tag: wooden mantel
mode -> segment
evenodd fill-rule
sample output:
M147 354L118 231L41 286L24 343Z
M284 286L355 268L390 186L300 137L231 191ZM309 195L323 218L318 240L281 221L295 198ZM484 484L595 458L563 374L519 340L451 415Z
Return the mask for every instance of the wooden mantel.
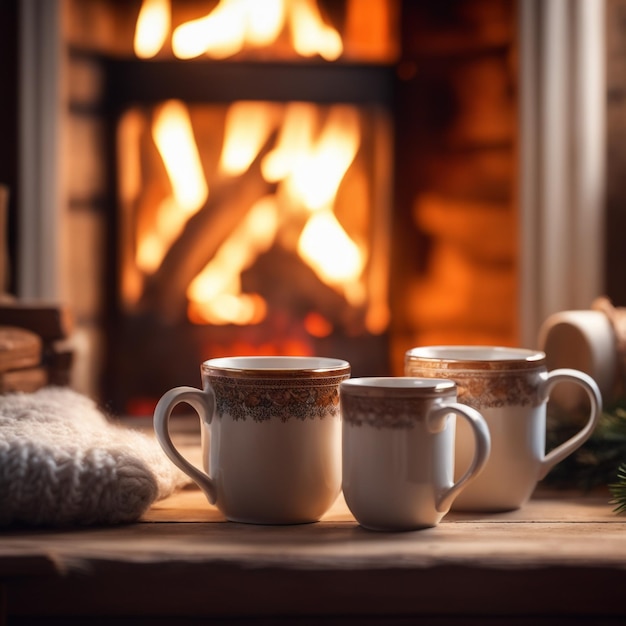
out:
M202 617L202 623L318 624L407 624L422 620L430 624L563 623L626 624L626 518L613 514L607 493L582 494L540 492L520 511L495 515L449 514L437 528L405 533L376 533L359 528L341 498L320 523L294 526L255 526L228 522L193 488L154 505L139 523L119 527L61 531L15 530L0 534L0 574L2 616L7 624L62 624L98 615L96 624L189 624Z

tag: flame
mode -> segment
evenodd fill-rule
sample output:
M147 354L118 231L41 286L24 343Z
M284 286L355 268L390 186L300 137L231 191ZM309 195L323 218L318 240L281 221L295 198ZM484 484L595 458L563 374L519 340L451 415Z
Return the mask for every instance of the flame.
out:
M288 177L292 172L295 164L303 155L307 155L314 143L314 132L318 118L318 111L314 104L299 102L287 104L282 125L274 149L266 155L261 164L262 175L269 182L277 182Z
M190 318L197 323L228 324L244 324L259 323L266 316L266 302L258 294L243 294L241 287L241 273L254 262L258 255L270 248L275 238L279 225L278 208L274 198L269 196L258 201L251 209L241 224L220 247L212 259L190 284L187 291L187 296L190 302Z
M292 41L295 51L305 57L311 57L318 54L328 61L335 61L343 53L343 46L341 38L337 31L323 22L317 4L314 0L292 0L289 6L289 20L292 32Z
M295 161L288 184L293 195L301 197L306 207L313 211L328 207L333 202L340 184L356 155L360 142L360 132L357 111L352 107L338 105L332 107L324 128L317 142L312 146L307 154L303 154Z
M169 101L160 107L156 114L152 130L153 138L164 164L172 189L172 194L161 201L150 225L141 231L141 236L137 245L137 265L143 272L152 273L157 269L172 243L176 240L189 218L203 206L208 198L209 190L204 174L187 109L180 101Z
M332 286L344 288L347 298L356 302L362 298L361 290L355 287L364 267L365 256L355 242L351 239L338 221L333 212L329 210L325 210L314 213L307 222L301 234L298 244L298 251L301 256L324 282ZM352 289L347 288L352 283Z
M195 213L206 201L208 194L208 186L205 179L199 154L194 138L193 131L186 106L181 101L169 101L163 105L157 114L153 130L154 139L163 161L171 182L174 196L181 209L188 215Z
M278 131L274 147L261 162L261 170L266 179L277 184L277 192L258 201L230 234L200 273L192 280L187 289L189 319L200 324L257 324L267 316L267 304L260 294L243 293L241 274L274 244L280 231L282 244L292 248L323 282L342 294L352 306L363 306L367 295L363 275L368 256L366 248L350 236L334 212L338 190L359 149L361 141L360 121L355 107L340 105L328 106L325 112L309 103L274 104L263 102L239 102L230 106L226 115L224 138L218 171L229 176L241 175L249 168L276 127ZM192 215L206 203L209 191L203 172L187 109L179 101L168 101L157 110L153 126L153 136L173 190L146 219L149 227L138 223L137 266L145 273L154 272ZM307 327L310 333L319 336L332 332L332 324L312 318Z
M201 18L184 23L174 30L172 37L172 48L175 56L181 59L190 59L206 54L216 59L226 58L235 54L243 49L245 33L245 8L246 0L222 0L212 12Z
M268 180L285 182L290 198L310 213L297 241L297 251L301 257L325 283L343 293L350 304L361 305L365 298L364 286L359 282L365 265L366 254L351 238L334 215L333 206L339 186L355 157L361 141L358 114L353 107L338 105L330 107L326 121L316 139L315 129L319 122L319 112L313 104L293 103L286 107L283 122L274 148L262 162L262 171ZM271 246L276 236L279 224L288 225L289 215L268 198L251 210L247 218L222 246L211 261L189 286L190 314L194 320L217 324L229 323L246 324L265 315L259 296L253 300L241 291L240 273L253 263L257 256ZM255 158L273 126L272 110L266 103L244 102L232 105L228 111L220 169L232 175L243 173Z
M170 0L143 0L137 20L134 38L134 50L137 57L145 59L155 57L163 47L170 29L170 17L171 13Z
M309 58L317 54L329 61L335 60L343 53L343 43L337 30L324 22L315 0L220 0L217 6L205 16L179 25L172 34L172 51L178 59L190 59L205 55L217 59L223 59L239 53L247 46L260 47L273 45L286 25L290 25L293 47L298 54ZM150 1L144 0L144 7Z
M221 154L219 168L222 172L232 176L240 175L248 169L263 145L266 141L273 126L273 106L263 102L249 102L243 101L235 103L229 107L225 122L224 141Z
M259 47L271 45L277 38L284 26L285 20L285 5L283 0L221 0L215 9L203 17L180 25L174 32L172 38L172 48L176 57L183 59L193 58L205 54L213 58L222 59L237 54L248 44Z

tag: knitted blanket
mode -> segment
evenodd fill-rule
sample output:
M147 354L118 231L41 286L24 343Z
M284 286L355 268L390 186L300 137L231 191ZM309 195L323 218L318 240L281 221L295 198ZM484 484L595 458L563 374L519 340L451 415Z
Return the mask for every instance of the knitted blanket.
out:
M137 520L155 500L165 497L188 482L187 477L177 470L165 456L155 439L144 433L112 423L89 398L67 388L47 387L33 393L16 393L0 396L0 526L19 524L31 526L58 526L125 523Z

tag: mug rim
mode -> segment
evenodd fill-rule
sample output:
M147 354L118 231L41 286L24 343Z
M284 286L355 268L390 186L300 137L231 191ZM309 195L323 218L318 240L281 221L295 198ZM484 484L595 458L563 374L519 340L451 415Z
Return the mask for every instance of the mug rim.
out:
M348 361L336 358L312 356L292 356L286 355L272 356L255 355L247 356L219 357L206 360L201 365L202 372L208 375L217 375L241 378L303 378L337 376L349 376L351 367Z
M416 397L438 396L456 394L457 386L455 382L449 379L430 378L413 376L373 376L371 377L356 377L342 381L340 388L341 393L358 396L388 396L392 393L392 397Z
M434 345L414 347L405 352L405 360L407 364L418 361L422 363L452 368L463 368L490 369L544 366L546 361L546 353L540 350L526 348L488 345Z

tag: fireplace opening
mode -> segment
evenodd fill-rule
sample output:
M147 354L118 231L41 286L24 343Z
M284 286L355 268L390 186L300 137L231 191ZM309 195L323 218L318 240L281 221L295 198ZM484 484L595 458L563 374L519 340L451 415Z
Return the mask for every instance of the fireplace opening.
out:
M379 373L388 371L386 336L389 320L387 284L389 269L389 171L379 163L391 160L389 120L382 109L344 104L323 105L301 102L236 101L229 104L188 104L180 100L168 100L148 108L131 107L119 118L117 140L120 271L118 286L117 349L120 354L113 371L140 369L148 349L159 364L160 375L132 376L125 411L132 411L138 400L153 398L164 385L181 384L205 357L240 354L347 355L352 364L378 362ZM137 353L138 363L128 356Z
M63 139L63 236L70 244L58 259L76 324L78 387L120 413L149 414L156 399L170 386L199 383L199 361L226 354L321 354L349 359L355 375L401 374L404 350L425 343L518 343L517 299L519 291L516 202L517 90L516 37L517 4L502 0L405 1L401 0L221 0L68 0L57 5L62 36L62 92L60 133ZM261 19L254 13L260 4L273 9Z
M132 52L106 59L107 109L111 128L115 210L110 248L115 251L105 377L106 394L113 406L127 414L145 414L167 387L196 382L199 363L209 357L250 354L324 355L346 358L356 373L390 373L388 331L393 156L390 65L398 37L395 1L368 1L371 11L363 16L362 3L301 0L268 3L234 1L186 3L144 0L125 18L133 25Z

